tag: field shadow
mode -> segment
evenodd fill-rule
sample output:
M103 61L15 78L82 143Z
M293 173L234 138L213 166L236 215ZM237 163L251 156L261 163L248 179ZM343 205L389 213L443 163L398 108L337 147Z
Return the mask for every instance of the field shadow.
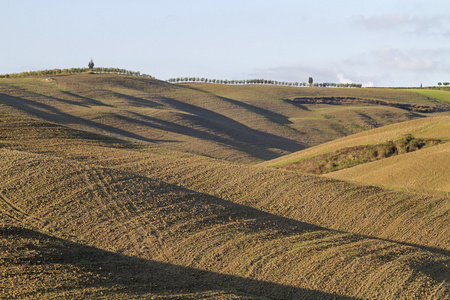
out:
M121 93L113 91L108 91L114 96L125 99L130 102L131 106L142 107L146 107L151 108L159 107L163 106L159 103L146 99L134 96Z
M217 293L230 299L229 295L243 299L253 299L263 297L274 299L359 299L335 294L289 286L246 278L190 268L167 263L130 257L58 238L39 232L19 227L3 226L0 229L0 246L4 246L3 240L14 240L17 244L14 254L4 255L3 265L22 270L44 269L48 266L59 265L59 272L64 275L65 284L59 287L47 286L42 282L34 287L32 281L28 282L26 273L21 284L30 284L26 292L18 291L9 291L16 293L21 297L35 296L48 293L69 292L73 289L75 293L86 290L84 297L134 297L150 298L154 296L160 296L180 298L200 298L211 293ZM3 294L8 295L8 290L4 290ZM73 272L74 267L78 272ZM73 273L64 274L69 271Z
M115 97L119 99L125 99L131 102L131 105L142 107L154 107L161 106L160 104L149 100L129 95L107 89L102 89L94 86L90 86L90 91L106 93L110 97ZM88 107L92 105L98 106L113 107L114 106L92 98L77 93L71 92L66 89L62 89L58 88L58 92L59 91L70 96L84 100L87 104L81 106ZM66 102L70 104L67 100L56 98L49 96L45 96L47 97L56 99L57 101ZM83 88L86 89L86 87L76 83L70 83L76 86L81 86L82 90L77 92L83 92ZM74 102L73 105L81 105L78 103Z
M162 98L162 100L173 108L202 118L216 124L217 128L226 134L231 130L238 133L232 136L236 139L239 139L246 144L255 144L266 149L271 148L278 148L290 152L298 151L306 148L306 145L298 141L279 136L251 128L241 123L222 114L194 105L170 98Z
M217 98L224 101L243 108L253 113L260 115L269 119L272 121L283 125L292 124L293 122L289 120L289 118L281 114L262 108L246 103L233 99L217 95L211 92L206 91L201 89L189 86L183 86L185 88L212 95Z
M31 116L48 121L64 125L73 124L85 126L98 130L99 129L103 131L119 135L124 137L151 143L166 142L169 141L163 140L151 139L126 130L82 118L63 112L55 107L28 99L11 96L0 93L0 102L17 110Z
M267 149L267 145L263 145L261 141L251 143L254 137L250 137L244 132L237 132L236 130L224 127L219 124L214 124L210 121L205 119L201 120L202 126L205 130L201 130L148 116L133 112L129 112L137 118L131 118L124 116L119 116L119 118L131 124L136 124L165 131L188 136L202 140L206 140L225 145L248 154L254 157L264 159L278 157L279 154L271 150ZM186 120L190 120L196 123L199 123L199 117L187 115L183 117ZM207 132L206 130L210 130L215 133Z
M308 107L297 102L292 101L288 99L282 99L283 102L287 104L295 107L306 111L310 111L310 109Z
M265 160L278 157L280 153L272 149L279 149L290 153L303 149L307 146L300 142L251 128L219 113L173 99L169 98L162 98L161 101L176 109L187 113L184 118L200 125L207 130L200 130L187 126L147 116L134 112L127 113L135 115L137 119L118 114L111 114L113 118L120 119L132 125L139 124L150 129L155 128L166 131L220 143L246 153L254 157ZM99 130L150 143L167 142L175 142L173 141L152 139L131 131L75 116L45 103L19 97L0 94L1 102L13 108L29 115L49 121L65 125L70 124L80 125ZM140 106L154 107L161 104L136 97L118 94L118 97L124 97ZM49 97L56 101L60 101L75 105L72 101ZM83 105L76 103L79 107ZM74 96L78 95L69 93Z
M107 104L95 99L84 96L71 92L64 90L58 90L61 92L72 97L78 98L83 100L87 102L87 104L84 104L80 106L87 107L88 107L92 105L99 106L112 107L111 105ZM57 100L57 101L66 102L70 100L65 100L63 99L46 96L47 97L53 98Z
M371 240L387 242L392 244L381 247L380 257L387 259L382 252L397 246L405 246L414 248L412 251L424 250L423 255L428 257L440 258L433 261L431 258L425 261L418 262L414 259L407 262L409 266L417 271L422 273L439 282L446 282L450 279L449 275L450 267L450 251L440 248L405 242L387 239L323 227L322 226L286 217L258 209L251 206L239 204L207 193L200 192L170 183L163 181L158 182L164 190L179 191L183 191L189 194L189 197L195 198L196 202L187 202L190 206L189 211L199 211L196 206L208 207L208 212L216 217L206 222L202 222L200 226L224 224L220 222L237 221L245 225L245 228L235 230L255 232L269 230L275 230L279 236L288 236L290 237L306 233L313 234L312 240L330 237L334 235L338 236L344 234L349 244L355 242L355 244L363 240ZM163 204L173 208L181 198L177 198L173 203L166 202ZM373 254L364 253L364 249L360 249L361 253L356 255L355 258L360 255L368 257ZM392 257L387 261L393 262L396 260L394 250ZM136 175L144 180L148 180L151 178L141 175ZM137 174L126 170L125 173ZM252 223L247 221L252 219Z
M34 95L32 96L44 97L48 99L63 103L70 105L78 106L87 108L91 105L112 107L110 105L106 104L103 103L97 100L76 94L59 88L56 88L57 91L71 97L77 98L81 100L86 103L81 103L71 100L59 98L56 97L31 91L24 88L21 88L17 86L12 86L10 87L23 93L26 93ZM24 98L22 97L16 97L22 99ZM10 97L12 96L7 95Z

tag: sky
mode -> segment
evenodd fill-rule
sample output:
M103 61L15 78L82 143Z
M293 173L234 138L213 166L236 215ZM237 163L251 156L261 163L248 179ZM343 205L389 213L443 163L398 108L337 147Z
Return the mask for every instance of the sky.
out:
M96 67L114 67L146 73L162 80L179 77L199 77L228 80L261 78L271 80L298 82L306 82L313 76L314 82L347 83L360 83L364 86L388 87L393 86L433 86L450 80L450 1L446 0L388 0L311 0L307 1L299 0L119 0L0 0L0 74L59 68L86 67L92 57Z

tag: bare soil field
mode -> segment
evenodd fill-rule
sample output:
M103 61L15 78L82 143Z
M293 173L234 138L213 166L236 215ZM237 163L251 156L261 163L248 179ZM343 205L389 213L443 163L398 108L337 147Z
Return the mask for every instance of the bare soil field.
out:
M335 144L359 144L365 139L374 141L411 132L417 137L433 135L440 138L447 137L448 117L427 118L394 107L362 106L312 106L294 111L288 102L274 98L276 94L298 96L306 91L279 87L234 87L210 85L171 85L148 79L113 76L58 76L53 81L41 81L37 78L0 81L0 259L0 299L137 299L450 299L450 200L447 196L395 190L331 178L251 165L266 154L252 152L258 147L278 154L289 151L281 143L291 139L306 148L307 142L295 140L296 118L320 122L331 128L339 122L350 128L363 112L387 123L411 118L415 120L359 133ZM170 143L166 139L169 135L152 136L164 118L169 118L158 134L181 124ZM240 144L226 152L225 132L231 138L242 131ZM337 136L332 130L326 131L313 141ZM261 144L248 146L256 140L246 141L254 133ZM202 133L195 137L185 132L197 128ZM316 153L336 146L324 144ZM151 115L153 124L144 124L135 120L148 121ZM444 144L416 151L412 154L449 144ZM326 115L332 123L319 119ZM255 94L266 95L259 101ZM210 130L210 140L203 137ZM389 122L386 113L392 114Z
M159 292L183 295L183 281L188 280L188 293L205 293L199 287L206 286L207 293L216 292L220 297L229 292L232 296L266 297L278 299L293 298L389 298L393 296L438 298L448 296L448 252L333 230L278 216L209 195L130 173L42 155L2 149L0 155L3 162L1 170L2 210L2 249L7 249L2 253L3 291L9 297L89 296L89 292L121 295L135 292L153 296ZM23 229L30 227L63 240L55 242L53 238ZM32 280L39 273L50 274L48 280ZM11 236L24 244L18 248L9 243ZM19 234L8 234L10 226L19 226ZM123 273L112 272L112 264L120 265ZM10 287L24 284L28 289L18 291ZM28 233L33 237L23 242L23 233ZM116 253L99 255L103 250ZM80 258L81 263L75 264L75 258ZM132 256L143 260L134 262ZM145 270L147 264L153 267ZM74 245L64 240L79 244Z

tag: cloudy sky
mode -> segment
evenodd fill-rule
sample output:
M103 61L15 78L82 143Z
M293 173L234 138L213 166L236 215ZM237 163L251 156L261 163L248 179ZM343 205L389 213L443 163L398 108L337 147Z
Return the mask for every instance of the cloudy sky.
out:
M191 76L215 79L241 79L260 78L284 81L305 82L310 75L317 82L355 82L370 86L429 86L441 81L450 81L450 1L387 0L307 0L125 0L80 0L74 1L54 0L0 0L0 74L56 68L86 67L92 57L96 66L123 68L149 74L160 79Z

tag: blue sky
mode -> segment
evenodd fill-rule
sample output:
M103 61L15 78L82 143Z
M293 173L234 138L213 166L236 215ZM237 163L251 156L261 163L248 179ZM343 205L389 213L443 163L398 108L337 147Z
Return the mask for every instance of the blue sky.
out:
M417 1L313 0L305 1L283 0L229 0L225 1L187 0L146 1L140 0L76 1L54 0L0 0L0 74L56 68L86 67L92 56L96 66L123 68L149 74L160 79L191 76L215 79L241 79L260 78L304 83L310 75L317 82L355 82L370 86L402 86L435 85L440 81L450 81L450 1Z

